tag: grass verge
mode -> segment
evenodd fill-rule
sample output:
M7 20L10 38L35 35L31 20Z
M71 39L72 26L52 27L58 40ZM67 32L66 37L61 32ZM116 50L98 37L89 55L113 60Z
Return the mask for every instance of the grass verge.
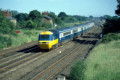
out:
M71 75L73 73L75 75L76 73L76 76L75 76L72 76L70 79L73 80L120 80L120 40L116 41L113 41L108 43L102 44L101 44L96 47L91 51L89 56L84 62L84 66L83 66L82 67L78 65L83 65L83 63L82 64L78 63L74 66L73 67L71 71L72 71L72 73L69 74ZM78 77L78 79L74 79L72 77L75 77L77 76ZM83 71L81 71L81 68L83 68ZM80 73L83 72L85 73ZM79 66L76 66L77 65ZM77 70L74 70L75 69Z
M26 29L22 30L21 31L19 34L10 35L6 34L8 35L4 35L0 34L0 49L11 47L19 46L19 45L29 42L33 41L37 41L38 40L38 36L40 32L39 30L24 30Z

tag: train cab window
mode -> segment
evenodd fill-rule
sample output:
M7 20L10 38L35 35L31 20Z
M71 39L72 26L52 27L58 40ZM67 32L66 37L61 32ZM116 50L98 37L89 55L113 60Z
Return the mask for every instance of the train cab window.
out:
M51 35L40 35L40 40L51 40Z

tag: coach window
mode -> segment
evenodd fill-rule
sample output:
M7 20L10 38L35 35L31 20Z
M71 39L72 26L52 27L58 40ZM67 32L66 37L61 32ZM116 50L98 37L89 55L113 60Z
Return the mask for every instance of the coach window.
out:
M70 30L69 32L66 32L62 34L65 36L66 36L72 33L71 32Z
M84 31L84 26L83 29Z
M83 27L80 29L83 30Z
M79 30L73 30L73 33L75 33Z

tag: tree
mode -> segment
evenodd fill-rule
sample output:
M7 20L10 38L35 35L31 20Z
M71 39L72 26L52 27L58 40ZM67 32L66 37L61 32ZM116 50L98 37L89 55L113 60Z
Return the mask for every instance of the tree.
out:
M54 12L50 12L49 14L48 12L48 16L52 17L53 21L53 23L57 23L56 22L57 17Z
M15 17L17 20L18 21L24 21L28 19L28 14L26 13L20 13L15 16Z
M27 22L28 18L28 14L26 13L20 13L15 16L15 17L17 20L17 26L20 27L26 27Z
M68 16L65 12L60 12L58 15L59 19L60 17L62 21L63 20Z
M120 0L117 0L118 4L117 6L117 10L115 11L117 15L119 15L120 17Z
M57 23L55 24L62 25L63 25L63 21L59 18L56 18L55 22Z
M18 14L19 14L16 10L12 10L11 13L12 13L12 17L14 17Z
M73 17L77 19L79 21L86 21L87 19L88 18L84 16L74 15Z
M51 13L47 13L49 14L47 15L51 17L55 20L57 17L54 12L49 12Z
M69 16L71 17L66 17L64 21L67 23L78 22L78 21L75 17Z
M13 29L14 31L14 26L12 22L11 22L7 19L6 18L0 9L0 33L5 34L6 34L10 33L8 34L12 33Z
M110 19L113 18L109 15L104 15L103 18L106 19Z
M26 28L30 28L30 29L38 27L37 26L37 24L31 20L28 20L27 23Z
M42 18L42 16L40 12L36 10L34 10L30 12L29 15L29 19L35 20L34 19Z

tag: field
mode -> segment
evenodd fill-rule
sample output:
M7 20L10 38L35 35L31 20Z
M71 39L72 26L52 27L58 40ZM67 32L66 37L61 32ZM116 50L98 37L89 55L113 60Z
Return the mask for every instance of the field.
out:
M84 62L80 63L80 62L75 65L75 67L74 65L72 69L76 69L74 73L75 74L80 74L76 76L71 76L75 79L73 80L84 80L82 79L87 80L120 80L120 40L117 41L113 41L109 43L103 44L101 44L97 46L91 51L89 56ZM73 71L75 70L70 70ZM82 71L82 75L81 73Z

